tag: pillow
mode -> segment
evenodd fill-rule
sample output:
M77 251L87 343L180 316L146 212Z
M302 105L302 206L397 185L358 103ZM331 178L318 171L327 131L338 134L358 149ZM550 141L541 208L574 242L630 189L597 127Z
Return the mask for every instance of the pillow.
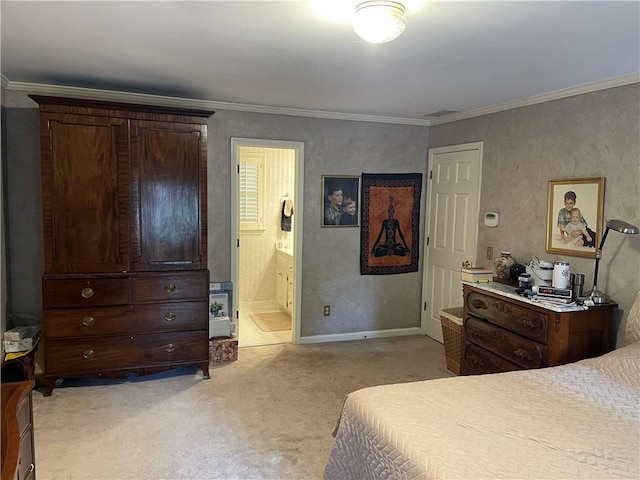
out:
M635 300L631 307L628 315L626 320L625 335L625 346L634 342L640 341L640 290L636 296Z

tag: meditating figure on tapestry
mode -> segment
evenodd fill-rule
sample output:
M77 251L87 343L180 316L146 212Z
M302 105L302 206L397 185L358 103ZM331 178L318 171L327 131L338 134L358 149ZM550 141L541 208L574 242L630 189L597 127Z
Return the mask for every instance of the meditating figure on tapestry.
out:
M393 205L394 197L389 196L388 218L382 222L381 229L372 249L372 255L375 257L382 257L388 255L407 256L410 251L400 227L399 221L394 218L395 209ZM384 233L385 238L384 243L379 243ZM398 242L397 236L399 236L402 243Z

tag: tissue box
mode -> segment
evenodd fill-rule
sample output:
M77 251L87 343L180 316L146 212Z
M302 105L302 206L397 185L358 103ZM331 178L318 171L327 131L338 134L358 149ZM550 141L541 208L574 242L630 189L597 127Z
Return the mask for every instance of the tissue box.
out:
M31 350L37 341L38 335L16 341L4 340L3 343L5 353L9 353L24 352Z
M238 350L238 341L237 337L213 337L209 339L209 357L210 363L222 363L237 360Z
M4 332L3 337L4 340L14 342L33 337L39 331L39 327L35 326L18 326Z

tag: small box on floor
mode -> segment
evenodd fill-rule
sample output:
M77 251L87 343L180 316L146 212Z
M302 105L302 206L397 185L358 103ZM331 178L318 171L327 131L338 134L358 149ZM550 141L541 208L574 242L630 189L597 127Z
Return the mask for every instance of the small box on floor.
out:
M213 337L209 339L209 355L210 363L220 363L233 361L237 360L238 352L238 341L237 337Z

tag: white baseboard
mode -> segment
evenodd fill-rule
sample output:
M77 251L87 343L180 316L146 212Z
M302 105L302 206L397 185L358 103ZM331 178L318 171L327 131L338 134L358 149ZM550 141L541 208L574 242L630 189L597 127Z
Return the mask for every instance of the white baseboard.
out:
M300 344L308 344L334 342L366 339L375 338L381 338L401 336L418 335L422 334L420 327L412 327L410 328L355 332L351 333L323 335L300 337Z

